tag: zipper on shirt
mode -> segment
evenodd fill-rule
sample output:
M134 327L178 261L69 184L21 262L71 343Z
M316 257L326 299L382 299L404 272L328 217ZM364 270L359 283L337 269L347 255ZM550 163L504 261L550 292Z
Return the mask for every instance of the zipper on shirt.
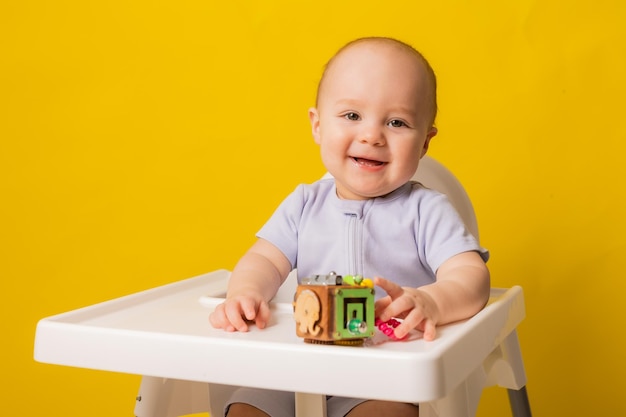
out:
M353 213L346 213L347 217L346 238L346 245L347 263L349 271L348 273L352 275L359 275L363 273L362 250L362 219L358 218L357 214Z

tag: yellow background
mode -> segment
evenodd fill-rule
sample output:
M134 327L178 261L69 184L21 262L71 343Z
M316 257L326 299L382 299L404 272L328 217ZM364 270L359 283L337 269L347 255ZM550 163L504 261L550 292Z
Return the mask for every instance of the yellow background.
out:
M482 240L492 253L491 267L494 286L524 286L528 313L520 333L534 415L626 415L623 397L626 343L623 329L626 282L623 274L625 191L626 8L622 1L420 1L302 2L279 0L233 2L204 0L174 1L2 1L0 7L0 247L2 366L0 415L131 416L139 377L35 363L32 354L35 325L40 318L222 268L232 268L266 218L295 184L316 180L323 172L306 117L323 64L338 47L357 36L390 35L414 44L427 56L438 73L440 88L439 134L431 145L431 154L457 173L472 197L480 223ZM480 404L479 416L507 416L506 393L490 388Z

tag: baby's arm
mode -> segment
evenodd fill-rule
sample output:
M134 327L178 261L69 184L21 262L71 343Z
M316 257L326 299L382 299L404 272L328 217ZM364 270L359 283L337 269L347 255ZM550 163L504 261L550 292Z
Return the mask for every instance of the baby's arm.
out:
M471 317L483 308L489 298L490 288L490 276L486 265L478 253L473 251L458 254L443 263L437 271L435 283L417 288L401 287L392 282L379 277L375 278L375 283L387 292L388 296L376 302L376 313L383 322L393 317L400 317L404 319L403 323L395 329L395 336L402 339L413 327L423 331L425 340L433 340L436 335L436 326L453 322Z
M227 331L248 331L248 326L247 322L252 321L260 328L264 328L267 324L269 317L269 303L291 270L290 262L278 248L264 239L259 239L238 262L230 277L225 301L216 307L209 317L210 323L216 328L221 328Z

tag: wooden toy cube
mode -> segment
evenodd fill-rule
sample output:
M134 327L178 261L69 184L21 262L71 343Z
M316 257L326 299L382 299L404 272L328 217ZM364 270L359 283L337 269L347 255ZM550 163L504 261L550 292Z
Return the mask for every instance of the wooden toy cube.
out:
M337 278L336 281L313 282L313 280L302 280L309 283L299 285L294 296L294 317L296 321L296 332L298 336L304 338L305 342L314 343L341 344L361 344L364 339L373 335L375 318L374 303L374 288L360 285L345 285L341 276L331 275L322 277L330 277Z

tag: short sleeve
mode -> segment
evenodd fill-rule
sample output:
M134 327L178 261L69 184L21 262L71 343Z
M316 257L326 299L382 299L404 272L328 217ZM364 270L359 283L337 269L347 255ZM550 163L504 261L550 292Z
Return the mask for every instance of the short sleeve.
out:
M469 231L458 213L444 194L440 194L433 198L423 200L420 205L420 213L417 233L418 239L424 243L424 254L426 262L434 273L446 260L462 252L477 251L485 262L489 259L489 251L481 246L476 239Z
M272 215L255 236L259 238L265 239L277 247L287 258L293 268L295 268L298 251L298 231L305 202L303 189L303 185L299 185L277 208Z

